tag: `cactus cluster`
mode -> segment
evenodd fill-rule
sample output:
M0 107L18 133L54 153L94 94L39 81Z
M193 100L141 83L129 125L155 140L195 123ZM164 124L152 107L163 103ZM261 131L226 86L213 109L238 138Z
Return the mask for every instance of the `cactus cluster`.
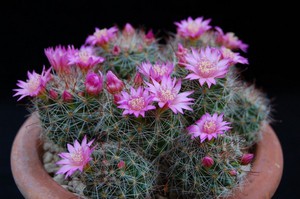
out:
M96 29L95 33L87 38L85 45L78 49L72 46L49 48L44 51L52 67L48 71L44 68L41 74L28 72L28 81L19 81L16 95L31 97L31 111L37 112L43 129L42 134L44 138L69 151L58 154L62 159L57 164L63 165L57 173L66 174L67 179L76 176L85 186L83 193L85 198L153 198L157 197L174 198L216 198L230 196L233 190L242 185L245 176L249 170L253 157L252 148L261 136L263 125L269 122L270 107L267 98L253 86L240 79L235 64L248 64L248 60L240 55L237 50L247 51L247 46L232 33L225 33L218 27L210 27L210 20L205 20L201 17L194 19L190 18L175 23L178 31L168 39L163 46L152 32L134 28L128 23L121 31L116 27ZM77 140L83 140L81 144Z

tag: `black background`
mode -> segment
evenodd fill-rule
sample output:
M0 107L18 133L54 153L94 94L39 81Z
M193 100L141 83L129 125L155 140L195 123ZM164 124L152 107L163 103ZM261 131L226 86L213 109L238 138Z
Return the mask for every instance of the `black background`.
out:
M74 44L76 48L81 46L88 35L93 33L95 27L103 28L115 25L123 26L126 22L130 22L135 26L140 26L153 29L159 36L165 36L167 31L175 31L174 21L185 19L189 16L195 17L202 16L212 19L211 25L219 26L226 32L233 31L246 43L250 45L249 51L245 56L249 58L250 66L244 66L243 76L249 81L253 82L266 93L272 101L274 121L272 125L281 141L284 153L284 171L282 181L273 198L300 198L298 189L300 147L299 149L300 134L298 126L300 120L299 95L299 79L296 70L300 69L299 62L299 55L292 52L299 50L293 50L299 37L293 27L288 25L294 17L289 4L267 4L238 2L194 1L141 1L137 2L127 1L90 1L70 2L62 1L34 2L24 1L11 1L10 5L1 5L0 30L1 37L0 74L0 108L1 112L0 151L0 197L5 199L16 198L22 198L12 178L9 162L11 145L15 135L28 114L26 110L25 101L18 102L13 96L12 88L16 88L17 79L26 80L26 71L35 69L40 74L43 65L49 66L44 53L44 48L51 46Z

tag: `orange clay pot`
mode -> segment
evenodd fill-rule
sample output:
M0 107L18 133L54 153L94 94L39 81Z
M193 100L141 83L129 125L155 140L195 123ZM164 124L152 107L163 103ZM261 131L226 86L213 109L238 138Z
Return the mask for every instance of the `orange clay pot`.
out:
M42 158L43 150L42 143L40 139L40 130L38 118L34 115L33 115L27 119L20 129L14 141L11 154L11 164L13 176L18 187L21 192L26 199L43 199L47 198L56 199L62 199L77 198L79 197L63 188L50 177L43 167ZM229 199L268 199L272 197L276 190L280 182L283 170L283 156L281 146L277 137L273 130L269 125L264 130L263 138L256 146L255 157L252 169L247 176L245 184L241 190L234 191L233 196Z

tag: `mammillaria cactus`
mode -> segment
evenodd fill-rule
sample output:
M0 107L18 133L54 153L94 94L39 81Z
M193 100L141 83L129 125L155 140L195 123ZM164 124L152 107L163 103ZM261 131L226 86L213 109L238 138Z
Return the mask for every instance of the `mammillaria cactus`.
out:
M241 80L235 64L248 64L248 60L239 54L236 50L246 51L248 47L232 33L224 33L220 27L213 27L209 24L211 20L200 17L195 19L190 18L175 23L178 33L168 39L164 45L159 43L159 38L155 38L153 32L136 29L128 22L121 31L116 27L96 29L95 33L87 38L85 44L78 49L72 46L65 47L61 46L47 48L45 52L50 64L49 69L43 68L42 73L28 72L28 81L19 81L15 96L20 96L19 100L27 96L31 99L31 111L37 112L42 128L43 139L59 146L61 151L59 155L62 159L56 163L62 166L56 174L65 174L66 179L78 178L84 185L83 191L79 193L82 197L93 198L153 198L157 197L174 198L214 198L230 196L233 190L242 185L246 173L250 170L251 162L254 157L251 150L255 143L259 140L262 128L269 120L270 109L267 98L253 86Z

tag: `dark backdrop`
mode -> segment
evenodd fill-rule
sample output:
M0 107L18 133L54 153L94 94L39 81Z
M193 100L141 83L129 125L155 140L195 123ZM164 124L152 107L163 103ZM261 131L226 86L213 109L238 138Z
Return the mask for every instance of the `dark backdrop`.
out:
M262 5L258 3L246 3L240 0L240 4L231 2L201 1L191 1L185 0L176 2L170 1L143 1L137 2L125 1L119 2L110 0L93 2L79 1L62 2L34 3L24 1L11 1L10 5L0 5L1 58L0 95L1 124L0 141L0 190L1 198L22 198L13 180L10 169L9 158L12 141L18 129L23 122L28 113L25 107L25 101L18 102L12 97L17 79L25 80L27 70L40 72L43 65L49 66L43 52L44 48L60 44L64 45L73 44L77 47L84 43L86 37L94 32L94 27L105 28L116 24L122 26L127 22L131 22L135 26L141 26L153 29L159 36L164 36L167 31L175 31L174 21L178 21L189 16L195 17L202 16L206 18L212 18L211 24L219 26L226 32L231 31L236 33L242 40L250 45L249 51L245 57L249 58L250 64L242 74L248 81L255 82L258 87L265 91L272 100L274 121L273 126L282 144L285 162L283 178L274 198L300 198L299 192L295 191L298 187L299 167L299 157L300 151L298 145L300 138L297 127L300 120L298 76L295 70L299 67L297 55L292 57L293 50L286 45L298 40L296 33L287 24L292 18L292 14L285 4L274 4ZM288 11L284 19L281 15L282 11Z

